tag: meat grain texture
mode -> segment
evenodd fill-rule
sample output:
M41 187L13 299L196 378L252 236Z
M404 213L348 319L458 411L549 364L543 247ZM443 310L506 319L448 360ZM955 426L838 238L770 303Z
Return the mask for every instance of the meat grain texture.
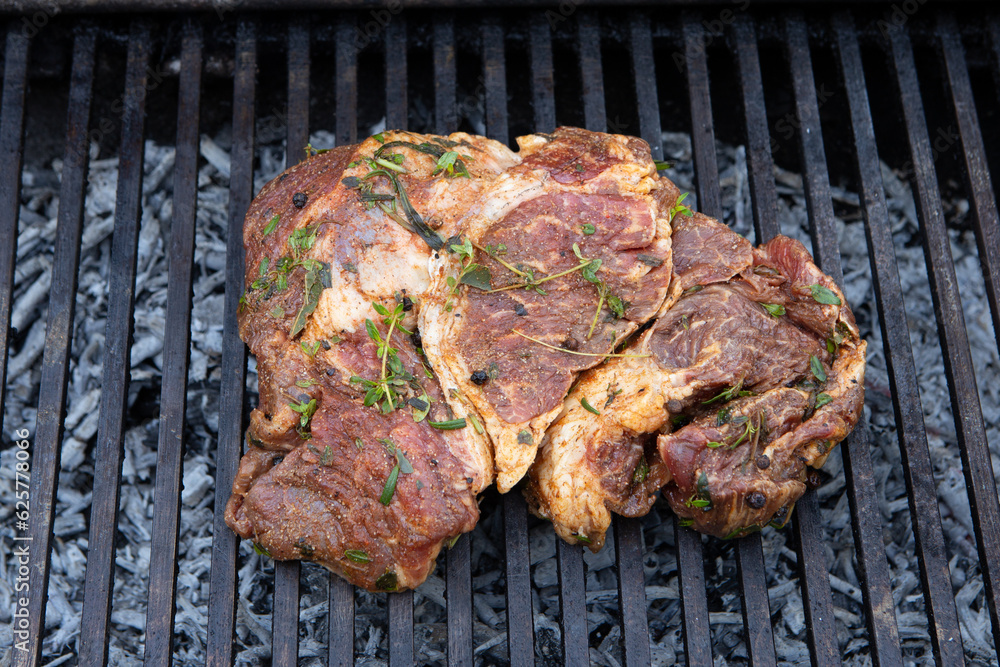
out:
M312 157L268 184L253 202L244 225L248 290L239 317L241 335L257 358L261 400L251 417L246 448L225 517L231 528L277 559L311 559L371 591L415 588L427 577L442 546L478 521L477 495L494 481L507 493L529 470L528 505L569 541L600 549L612 512L641 517L661 488L683 522L710 534L729 538L784 520L806 487L807 468L818 466L858 420L863 400L864 345L838 286L818 271L802 245L781 236L757 249L721 224L680 206L677 187L658 175L644 141L562 127L553 134L521 137L519 154L493 141L460 133L444 137L392 131ZM393 381L389 402L374 390Z

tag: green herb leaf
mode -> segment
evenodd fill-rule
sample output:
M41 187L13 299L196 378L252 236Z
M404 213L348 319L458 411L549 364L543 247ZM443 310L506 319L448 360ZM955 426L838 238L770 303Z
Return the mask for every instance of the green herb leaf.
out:
M393 571L388 571L376 580L376 586L377 590L389 592L395 592L398 588L398 579L396 573Z
M275 229L280 219L280 215L276 214L270 220L263 230L263 235L268 235L272 233Z
M324 466L328 466L332 464L334 457L333 451L330 445L327 445L320 459L320 465Z
M831 289L819 284L813 284L809 286L814 300L821 304L828 305L843 305L841 300Z
M309 378L310 379L296 381L296 386L302 388L307 388L318 383L315 379Z
M607 303L610 309L616 318L616 319L620 319L624 317L627 304L619 296L610 293L607 297Z
M467 424L465 418L456 419L447 421L439 422L428 421L428 425L435 429L444 430L455 430L465 428Z
M576 541L586 544L592 544L592 540L588 536L580 534L576 534L574 537L578 540Z
M359 451L364 449L364 444L363 440L359 437L356 437L354 441L355 446L356 446Z
M304 341L300 341L300 346L302 350L306 355L313 358L318 351L321 344L319 340L311 344L307 343Z
M488 268L481 265L473 264L463 269L459 282L466 284L478 289L486 291L491 289L491 274Z
M644 456L641 456L637 465L634 471L632 480L633 484L640 484L644 483L648 476L650 469L646 461Z
M582 407L586 410L596 415L602 414L587 401L586 397L582 397L580 400Z
M357 563L366 563L371 562L371 559L365 551L350 549L345 551L345 556L350 560Z
M828 404L832 402L833 398L829 394L825 393L819 393L816 397L815 409L817 409Z
M380 132L374 135L373 134L373 138L381 144L385 144L385 139L384 134Z
M638 254L636 257L639 261L651 267L656 268L662 266L664 262L662 258L651 255L643 254Z
M590 223L586 223L581 226L581 230L584 235L593 235L596 231L596 227Z
M260 555L265 556L270 558L272 554L262 546L255 542L252 542L253 548L256 553Z
M721 442L713 441L706 443L706 447L715 449L716 448L722 447L725 443Z
M278 319L282 319L285 315L284 308L279 305L274 307L269 313L273 318Z
M694 522L693 518L683 518L678 520L678 525L685 528L693 526Z
M317 410L318 404L316 399L312 398L307 402L294 402L289 404L290 408L294 411L300 414L300 428L305 429L309 424L311 418Z
M761 304L769 314L775 317L783 316L787 312L784 306L780 304L773 304L763 303Z
M387 480L379 500L381 504L388 506L394 494L398 477L400 472L400 466L398 462L393 468Z
M815 355L810 355L810 368L813 375L819 382L825 382L827 379L827 375L821 361Z
M522 429L518 434L517 439L518 443L522 445L528 446L533 444L533 437L530 431L526 429Z
M672 166L668 162L659 160L654 160L654 165L657 171L667 170Z

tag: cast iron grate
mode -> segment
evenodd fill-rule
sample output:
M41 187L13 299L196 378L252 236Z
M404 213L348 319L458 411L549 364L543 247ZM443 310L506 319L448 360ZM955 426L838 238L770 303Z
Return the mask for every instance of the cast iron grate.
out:
M1000 511L984 422L921 93L914 45L931 46L940 57L947 104L953 108L994 330L1000 332L1000 224L989 172L989 154L977 113L963 39L1000 57L1000 22L996 16L961 27L953 14L931 7L910 24L878 33L870 10L860 30L856 15L840 10L808 17L796 11L731 11L722 22L718 12L631 9L609 21L607 13L573 6L572 11L532 10L525 32L527 71L512 71L508 29L523 19L508 13L436 13L392 19L382 37L360 51L383 59L383 82L360 79L356 27L368 17L342 11L313 16L236 15L233 41L209 39L204 17L96 19L73 28L68 113L53 275L32 459L32 550L38 555L30 570L29 635L43 637L48 569L77 280L95 66L108 43L127 40L114 235L93 501L78 664L97 665L107 661L128 384L144 140L147 135L146 77L155 49L166 48L153 34L176 32L180 55L173 220L158 452L144 661L148 665L171 664L190 320L202 73L208 57L227 52L233 60L232 141L225 320L233 323L243 283L242 219L252 197L259 42L287 41L287 146L302 147L309 141L311 83L321 66L331 87L337 143L357 140L359 105L383 104L387 126L406 128L409 119L408 20L428 34L434 106L430 131L453 132L466 115L458 98L458 69L471 66L480 71L486 135L509 143L513 124L546 132L567 121L595 130L621 129L606 91L601 42L613 42L625 50L637 124L631 127L662 159L661 118L687 97L700 211L722 217L712 105L726 104L709 83L709 55L729 59L743 115L736 133L746 146L755 233L759 241L779 234L766 78L783 77L791 103L817 262L842 282L826 150L846 151L859 188L917 550L929 633L938 664L965 664L962 642L885 198L862 49L883 53L892 66L894 103L901 109L914 186L988 608L998 648L1000 632L996 595L1000 565ZM867 429L860 427L842 447L872 662L883 666L903 664L881 522ZM40 49L14 19L6 34L0 131L0 236L16 240L29 50ZM816 498L809 494L799 503L793 524L812 663L831 666L841 662ZM536 658L526 507L519 493L500 499L506 545L507 645L510 664L533 664ZM624 665L650 664L640 520L618 519L614 526ZM221 519L228 494L218 493L216 500L207 653L209 665L232 665L238 542ZM243 441L247 355L234 325L224 331L216 488L230 489ZM712 665L713 653L701 538L675 525L687 664ZM748 663L777 664L760 536L754 534L735 545ZM590 662L583 550L559 542L558 565L564 665ZM464 536L446 555L448 664L475 664L469 539ZM279 563L275 566L272 665L295 665L298 658L299 564ZM328 664L354 664L354 590L335 577L330 580ZM847 116L837 125L822 120L811 54L814 49L830 50L843 86ZM412 593L387 595L390 665L414 665ZM7 241L0 253L0 379L6 376L15 244ZM779 42L786 55L787 73L762 72L758 41ZM317 64L311 50L314 36L331 25L334 59ZM554 26L575 57L574 73L556 70ZM664 89L664 69L673 67L680 56L686 91ZM41 640L28 652L13 652L16 665L41 665ZM557 92L559 77L575 77L571 110ZM530 89L530 98L513 100L507 85Z

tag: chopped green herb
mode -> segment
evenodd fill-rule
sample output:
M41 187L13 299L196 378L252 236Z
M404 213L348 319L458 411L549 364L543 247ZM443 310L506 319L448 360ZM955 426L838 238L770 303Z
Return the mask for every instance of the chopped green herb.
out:
M428 425L435 429L444 430L454 430L461 429L466 427L466 419L461 418L452 420L440 422L436 422L428 421Z
M263 235L268 235L274 231L280 219L280 215L275 214L270 220L263 230Z
M454 547L458 540L461 536L461 533L449 538L445 545L450 549Z
M306 429L310 422L311 418L317 410L318 404L316 398L312 398L307 402L294 402L289 404L292 410L300 414L300 429Z
M359 437L356 437L354 441L355 446L356 446L359 451L364 449L364 444L363 440Z
M685 528L693 526L695 520L691 518L682 518L678 520L678 525Z
M384 134L380 132L374 135L373 134L373 138L381 144L385 144L385 139Z
M604 405L604 409L607 409L613 402L618 395L622 393L623 389L613 389L612 384L609 382L607 389L607 396L606 401Z
M330 445L327 445L320 459L320 465L324 466L328 466L332 464L334 457L333 451Z
M400 473L400 465L397 463L393 468L387 480L379 500L381 504L388 506L394 494L398 477Z
M518 434L517 439L518 443L522 445L529 446L533 444L533 437L530 431L526 429L522 429Z
M392 592L398 590L398 579L396 573L390 570L379 577L376 581L376 588L381 591Z
M721 447L726 443L715 441L711 441L707 443L706 442L706 447L714 449L717 448Z
M632 480L633 484L643 484L647 478L650 471L649 465L646 461L644 456L641 456L634 471Z
M300 348L306 355L313 358L318 351L321 345L320 341L316 341L311 344L307 343L304 341L300 341Z
M282 319L285 314L284 308L279 305L274 307L269 313L270 316L276 319Z
M680 320L680 324L684 330L689 330L690 328L688 320L688 314L683 314Z
M350 560L357 563L366 563L371 562L371 559L365 551L350 549L345 551L345 556Z
M645 254L637 254L637 259L648 266L655 268L662 266L664 262L662 258L651 255Z
M833 398L829 394L825 393L819 393L816 397L815 409L817 409L828 404L832 402Z
M269 257L264 257L261 261L259 265L259 274L262 278L267 274L268 270L269 262Z
M682 295L690 295L698 292L702 290L704 286L696 285L686 289L682 293Z
M819 284L808 285L814 300L821 304L828 305L843 305L841 300L831 289Z
M253 548L256 553L260 555L265 556L270 558L272 554L262 546L255 542L252 542Z
M742 391L743 379L741 378L736 384L724 390L714 397L701 403L707 405L718 401L727 402L738 396L748 395L751 393Z
M711 508L711 501L706 499L694 498L693 497L683 502L687 507L694 508Z
M295 383L297 387L303 388L307 388L317 384L317 380L310 378L306 380L299 380Z
M670 217L671 221L677 214L682 214L688 217L693 216L693 211L689 207L682 203L687 197L689 193L683 193L676 201L675 205L670 211Z
M592 540L588 536L580 534L573 535L577 540L579 542L586 544L592 544Z
M810 355L810 368L813 375L820 383L827 381L827 375L822 363L815 355Z
M769 314L775 317L779 317L783 316L787 312L784 306L780 304L773 304L763 303L761 304Z
M449 151L444 153L439 157L432 175L436 175L443 171L446 177L455 177L460 176L470 178L470 175L463 161L457 152L453 151Z
M667 170L672 166L668 162L659 160L654 160L654 165L657 171Z
M581 226L581 230L584 235L593 235L596 231L596 227L590 223L586 223Z
M596 415L602 414L587 401L586 397L582 397L580 400L582 407L586 410Z
M472 424L475 430L479 434L483 434L484 431L482 426L474 414L470 412L467 416L467 418Z

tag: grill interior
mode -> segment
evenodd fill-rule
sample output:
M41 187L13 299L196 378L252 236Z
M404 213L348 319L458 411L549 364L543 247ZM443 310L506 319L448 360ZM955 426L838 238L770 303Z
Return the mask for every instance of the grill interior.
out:
M824 272L844 282L830 183L845 183L859 193L898 441L873 441L864 421L841 447L871 663L892 666L932 658L907 654L899 635L872 447L899 448L909 491L909 521L920 563L924 617L935 661L948 666L966 661L931 457L879 160L907 171L919 219L955 425L985 593L980 603L1000 639L996 594L1000 572L1000 515L989 440L998 433L984 418L977 382L990 383L997 372L973 363L942 197L967 196L994 332L1000 331L1000 227L990 172L1000 158L997 99L1000 83L1000 18L973 4L950 10L923 5L897 29L887 6L801 12L793 7L599 10L568 4L527 11L341 11L310 14L248 14L227 10L196 16L49 17L35 32L20 18L10 19L6 34L0 131L0 237L17 239L22 155L50 144L63 156L53 274L31 452L31 524L31 560L28 613L30 651L13 650L15 665L41 665L50 550L70 358L90 142L119 159L99 423L93 451L94 475L78 664L103 664L108 658L124 434L129 419L128 394L145 139L176 145L168 291L144 653L146 665L168 665L172 659L190 333L200 131L231 123L232 144L224 319L234 324L243 284L242 219L254 193L255 138L261 117L280 118L291 164L318 128L333 131L338 144L353 143L384 117L386 126L431 132L477 131L510 144L517 135L569 124L642 136L662 160L662 131L689 132L692 140L698 211L723 218L715 139L745 145L756 241L779 234L774 164L802 173L811 226L812 250ZM502 519L506 605L506 659L511 664L588 664L592 656L582 549L557 542L561 626L559 655L543 657L536 641L528 514L520 493L487 494L482 510ZM234 325L224 330L212 553L206 653L209 665L233 664L240 544L222 520L242 446L247 411L247 353ZM823 521L815 493L798 502L788 537L796 552L812 664L840 665L844 643L837 636ZM705 559L719 555L720 544L674 525L684 655L688 665L709 665L721 651L709 618L719 607L706 584ZM618 519L613 523L623 665L650 664L650 624L660 608L648 604L644 582L644 520ZM735 556L747 664L777 665L762 537L758 533L725 547ZM445 556L448 664L495 664L476 653L470 539L464 535ZM295 665L299 659L299 563L274 564L272 665ZM355 590L334 576L329 581L328 665L355 664ZM389 665L415 665L413 594L386 595ZM19 340L10 329L16 243L0 247L0 379ZM936 128L954 126L959 149L938 160ZM65 113L65 135L45 138L38 131L47 115ZM670 522L665 504L653 509Z

